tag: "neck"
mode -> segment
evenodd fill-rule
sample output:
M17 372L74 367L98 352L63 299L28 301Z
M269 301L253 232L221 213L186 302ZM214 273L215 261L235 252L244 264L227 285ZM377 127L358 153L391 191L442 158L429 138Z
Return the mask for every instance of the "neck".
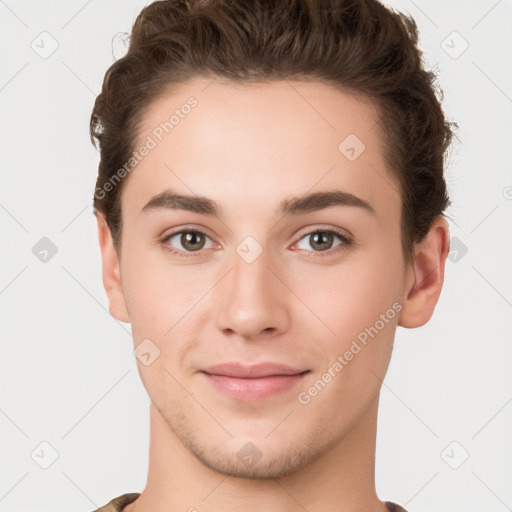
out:
M245 479L226 476L207 467L188 451L171 429L154 405L150 405L150 449L148 479L144 490L136 501L124 508L122 512L167 512L172 511L219 512L229 510L243 510L247 512L292 512L298 509L309 510L327 510L349 512L364 510L375 512L383 512L388 510L375 493L375 450L378 397L357 423L319 457L294 473L279 478L261 479Z

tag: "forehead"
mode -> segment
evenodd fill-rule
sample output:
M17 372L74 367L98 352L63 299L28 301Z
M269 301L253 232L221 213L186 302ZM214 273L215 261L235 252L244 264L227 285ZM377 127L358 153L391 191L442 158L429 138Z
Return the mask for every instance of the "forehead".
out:
M376 205L376 209L387 207L387 216L396 213L399 201L394 180L386 168L377 126L377 114L371 103L357 96L318 82L283 81L243 84L203 78L181 84L155 99L145 113L140 124L135 149L150 145L151 149L139 162L130 176L125 188L123 201L140 210L152 196L168 188L184 193L212 197L222 203L247 207L259 204L263 198L271 211L286 196L299 196L311 191L342 188Z

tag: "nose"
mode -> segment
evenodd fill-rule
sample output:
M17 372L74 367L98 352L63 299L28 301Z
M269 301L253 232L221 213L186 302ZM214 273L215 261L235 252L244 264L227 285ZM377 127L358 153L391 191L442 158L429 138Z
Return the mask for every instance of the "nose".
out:
M217 320L217 326L224 334L249 340L255 340L262 337L271 337L288 329L290 320L288 304L289 294L283 278L269 260L268 254L264 251L252 262L247 261L235 251L230 261L231 270L228 274L214 290L216 295L214 303L218 305Z

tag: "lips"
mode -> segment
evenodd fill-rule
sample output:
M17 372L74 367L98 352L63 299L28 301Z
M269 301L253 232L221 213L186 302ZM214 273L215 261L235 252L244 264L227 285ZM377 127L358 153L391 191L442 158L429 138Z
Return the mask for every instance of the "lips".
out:
M244 365L240 363L226 363L224 364L215 365L202 370L206 373L213 375L218 375L241 378L258 378L281 375L296 375L308 370L303 370L282 364L272 363L263 363L255 365Z
M290 389L297 385L309 371L286 365L273 363L264 363L256 365L244 365L240 363L226 363L205 368L202 373L213 388L229 398L244 401L261 401Z

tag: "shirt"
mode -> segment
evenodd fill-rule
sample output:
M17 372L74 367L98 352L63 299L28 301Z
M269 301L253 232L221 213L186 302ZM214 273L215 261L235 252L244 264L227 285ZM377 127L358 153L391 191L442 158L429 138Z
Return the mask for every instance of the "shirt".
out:
M140 495L140 493L127 493L113 499L108 503L102 507L92 512L121 512L124 507L129 504L136 500ZM385 504L390 511L391 512L408 512L404 508L397 504L392 502L386 501Z

